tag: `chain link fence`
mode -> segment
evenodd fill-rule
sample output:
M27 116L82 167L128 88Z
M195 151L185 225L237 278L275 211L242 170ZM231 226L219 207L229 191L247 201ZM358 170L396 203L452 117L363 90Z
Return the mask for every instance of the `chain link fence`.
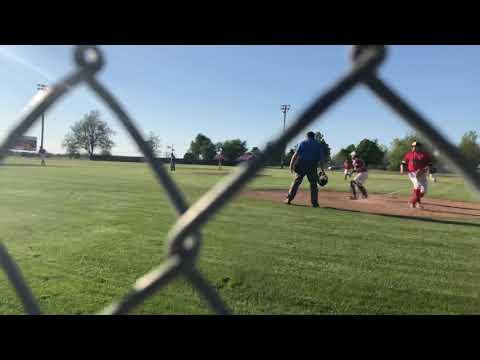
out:
M201 228L206 223L243 188L268 161L269 154L279 152L298 134L352 90L355 86L364 85L379 99L434 146L441 154L465 179L476 191L480 191L480 177L476 170L461 154L457 148L437 131L426 118L414 109L403 99L378 75L377 70L388 55L386 46L368 45L351 47L352 67L334 83L312 101L287 129L271 141L261 154L252 161L239 166L228 176L217 184L190 207L177 186L154 155L131 118L118 100L98 81L96 74L105 66L102 51L97 46L77 46L74 50L76 70L45 92L42 98L29 106L16 125L0 146L0 161L4 161L8 151L15 143L40 117L49 108L78 85L85 84L113 111L142 152L153 171L161 187L166 192L171 203L178 213L178 219L168 234L168 255L162 265L138 279L130 291L121 299L105 309L99 314L126 314L179 276L184 276L203 298L211 309L218 314L230 314L231 311L221 298L215 289L202 274L196 265L202 241ZM0 243L0 264L19 297L27 314L42 314L41 310L32 292L23 278L20 270L4 245Z

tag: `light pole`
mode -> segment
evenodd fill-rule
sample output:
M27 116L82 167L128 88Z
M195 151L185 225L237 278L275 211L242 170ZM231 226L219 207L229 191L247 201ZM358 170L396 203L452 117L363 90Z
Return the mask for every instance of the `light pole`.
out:
M281 110L284 115L283 122L283 130L285 133L286 121L286 114L290 109L290 105L286 104L285 104L281 106ZM281 169L285 168L284 167L284 150L282 150L281 159Z
M45 163L45 151L43 146L44 144L44 112L42 112L41 134L41 143L39 152L41 157L41 165L43 166L47 165ZM43 91L47 90L48 86L44 84L37 84L37 90L42 91Z

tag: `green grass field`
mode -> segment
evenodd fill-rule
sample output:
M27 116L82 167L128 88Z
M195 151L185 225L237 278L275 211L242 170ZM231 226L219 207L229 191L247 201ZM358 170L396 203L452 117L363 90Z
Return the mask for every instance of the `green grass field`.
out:
M236 314L480 314L480 222L421 221L306 207L290 207L274 202L237 197L203 228L204 240L198 266ZM0 216L1 238L21 268L44 312L51 314L93 314L128 292L134 280L161 263L166 255L165 237L177 217L146 164L96 162L68 160L49 160L47 168L38 166L38 161L17 158L7 160L7 166L0 167ZM207 314L212 313L186 281L178 279L151 298L134 312L138 314ZM218 170L214 167L179 165L173 176L191 204L232 169ZM467 189L461 178L440 176L440 182L431 186L429 196L466 201L479 201L478 197ZM409 193L410 185L406 176L383 172L371 172L367 185L371 193ZM288 170L267 169L248 186L253 189L287 189L292 178ZM0 314L22 314L23 309L5 276L0 273ZM341 173L331 174L327 190L347 190Z

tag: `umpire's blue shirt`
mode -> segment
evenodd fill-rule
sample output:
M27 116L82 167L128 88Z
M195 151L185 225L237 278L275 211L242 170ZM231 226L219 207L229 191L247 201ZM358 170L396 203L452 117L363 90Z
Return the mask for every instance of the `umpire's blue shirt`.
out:
M297 151L299 156L299 160L298 161L300 166L305 167L316 166L320 160L323 162L324 158L324 146L318 142L314 139L307 139L300 143Z

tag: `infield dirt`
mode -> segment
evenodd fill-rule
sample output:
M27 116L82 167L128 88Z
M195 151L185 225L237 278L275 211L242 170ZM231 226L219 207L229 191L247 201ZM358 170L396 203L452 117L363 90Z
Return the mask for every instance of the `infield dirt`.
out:
M426 197L422 200L423 209L413 209L408 206L408 197L402 197L394 195L390 195L372 194L366 199L353 200L349 199L350 193L346 192L323 191L319 191L319 203L320 207L351 211L357 211L366 213L390 215L413 217L440 218L465 219L480 219L480 204L471 203L439 199L433 199ZM243 196L251 198L260 199L279 202L283 203L286 196L286 191L272 190L260 190L258 191L247 191L243 192ZM310 206L310 194L308 190L299 190L295 198L290 206Z

